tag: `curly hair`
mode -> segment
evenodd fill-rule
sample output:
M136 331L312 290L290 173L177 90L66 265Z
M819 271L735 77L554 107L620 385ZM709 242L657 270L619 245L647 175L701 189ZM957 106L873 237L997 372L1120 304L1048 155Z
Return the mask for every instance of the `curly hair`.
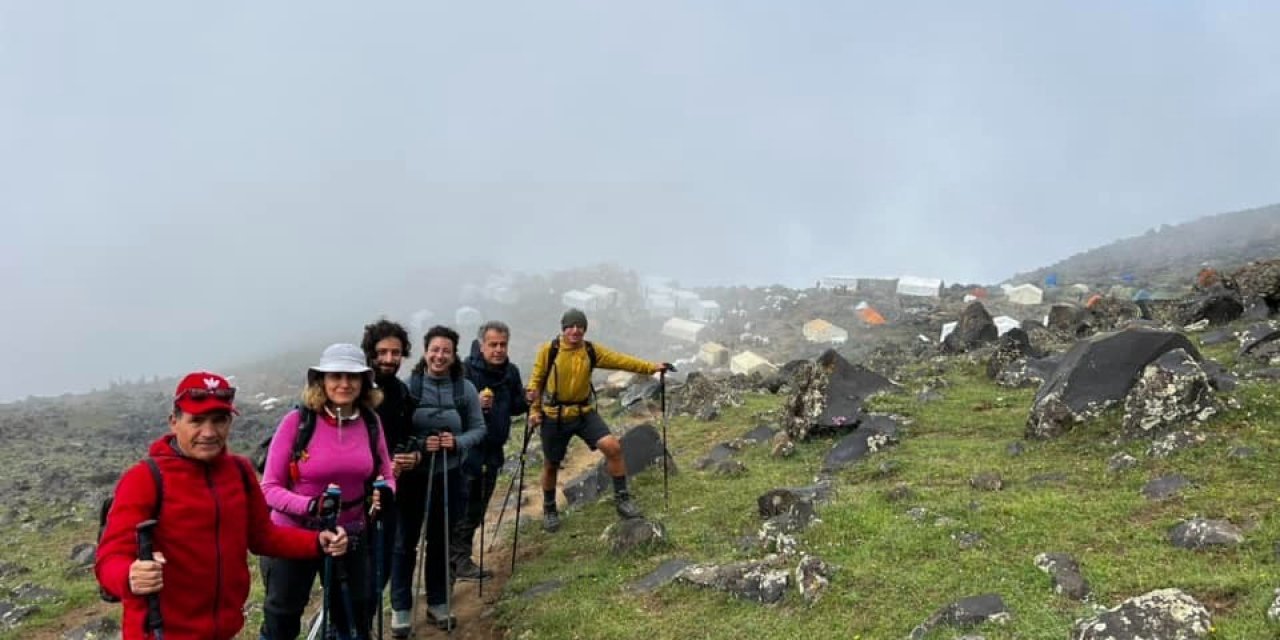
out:
M324 387L324 374L308 370L307 385L303 390L301 396L302 405L311 410L318 413L322 412L328 400ZM366 373L362 378L361 391L355 403L373 411L383 401L383 392L375 387L371 373Z
M370 365L376 361L376 344L385 338L396 338L401 342L402 356L408 358L411 352L411 345L408 333L402 325L389 320L384 317L371 324L365 325L361 346Z
M459 334L454 330L444 325L437 325L430 328L424 335L424 353L428 344L435 338L442 337L447 339L453 344L453 361L450 366L450 377L455 379L463 376L463 366L458 354ZM426 371L425 352L423 357L419 359L412 369L412 373L420 374Z

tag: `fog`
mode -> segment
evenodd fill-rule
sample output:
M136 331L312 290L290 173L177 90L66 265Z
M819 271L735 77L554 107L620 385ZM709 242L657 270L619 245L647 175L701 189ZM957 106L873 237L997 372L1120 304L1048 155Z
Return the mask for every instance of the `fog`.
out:
M978 3L732 2L680 3L233 2L202 4L119 0L107 3L15 2L0 4L0 263L4 312L0 316L0 400L100 387L107 381L229 363L342 332L351 320L433 305L455 293L465 266L479 262L532 272L605 261L698 284L807 284L823 274L914 274L986 283L1155 226L1280 201L1280 77L1269 71L1280 55L1280 6L1239 3Z

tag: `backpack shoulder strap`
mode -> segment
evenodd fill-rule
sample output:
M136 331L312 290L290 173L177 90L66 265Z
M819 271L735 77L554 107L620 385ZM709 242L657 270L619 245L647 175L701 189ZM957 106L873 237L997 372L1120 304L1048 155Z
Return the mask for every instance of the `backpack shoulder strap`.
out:
M379 427L378 417L375 412L361 405L359 410L363 421L365 422L370 450L372 463L372 468L368 482L370 488L372 483L377 477L381 468L379 441L383 436Z
M306 407L299 407L299 424L297 433L292 448L291 460L295 462L301 459L303 454L306 450L313 435L315 430L317 417L315 412Z
M465 424L464 405L466 404L465 391L466 378L462 376L452 380L453 394L453 400L454 408L458 413L461 421Z
M164 490L161 471L157 462L153 457L149 456L144 460L148 467L154 482L155 490L155 499L152 512L152 519L158 519L160 514L161 508L163 502Z
M595 348L592 342L584 340L585 348L586 349L589 361L590 369L594 370L596 368L598 360Z
M251 474L248 468L249 461L239 456L232 456L233 461L239 472L241 477L242 483L246 496L251 493L251 486L254 482Z

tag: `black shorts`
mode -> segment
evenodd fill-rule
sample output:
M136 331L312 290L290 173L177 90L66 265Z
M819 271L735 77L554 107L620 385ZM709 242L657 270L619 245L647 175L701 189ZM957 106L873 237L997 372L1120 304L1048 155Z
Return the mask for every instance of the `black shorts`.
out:
M575 435L579 437L594 451L600 438L611 435L611 430L595 410L560 422L551 416L544 417L540 430L543 454L548 463L558 465L564 460L570 440Z

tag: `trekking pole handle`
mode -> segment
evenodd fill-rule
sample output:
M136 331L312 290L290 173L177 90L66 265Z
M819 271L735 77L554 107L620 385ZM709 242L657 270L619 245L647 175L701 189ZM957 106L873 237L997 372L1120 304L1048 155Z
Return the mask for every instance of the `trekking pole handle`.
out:
M388 506L388 497L391 493L388 484L385 479L379 478L372 483L372 490L378 494L380 508L384 513ZM371 506L369 515L373 515Z
M138 559L145 561L154 561L154 528L158 524L156 519L150 519L136 525L136 531L138 551ZM149 632L158 640L163 640L163 622L159 599L157 594L152 594L147 597L147 613L144 623L145 630Z
M321 498L320 508L321 520L325 529L331 531L336 531L337 525L337 518L341 503L341 491L338 485L334 484L329 484Z

